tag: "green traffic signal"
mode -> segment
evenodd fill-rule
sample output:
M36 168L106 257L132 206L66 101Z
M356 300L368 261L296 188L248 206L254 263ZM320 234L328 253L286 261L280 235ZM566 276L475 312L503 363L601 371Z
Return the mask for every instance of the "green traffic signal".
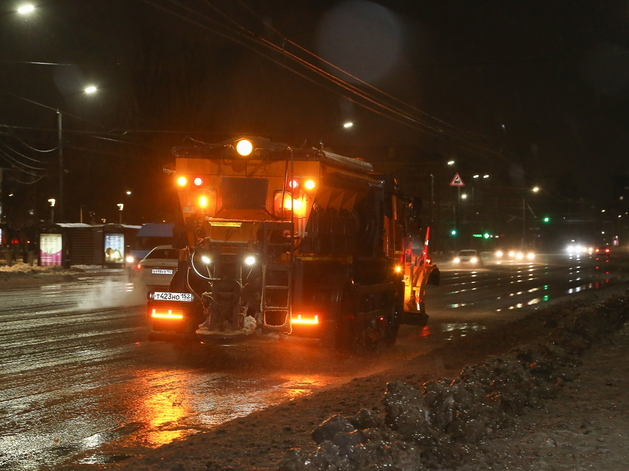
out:
M547 216L543 218L543 222L545 223L549 223L550 221L550 217Z
M451 229L451 234L452 236L456 236L457 234L457 232L454 228L452 231Z

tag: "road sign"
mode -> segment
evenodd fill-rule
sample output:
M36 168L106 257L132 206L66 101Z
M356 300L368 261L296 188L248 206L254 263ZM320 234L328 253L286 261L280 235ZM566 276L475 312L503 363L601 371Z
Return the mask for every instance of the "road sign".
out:
M458 173L456 173L450 184L450 186L456 186L460 187L465 186L465 185L462 179Z

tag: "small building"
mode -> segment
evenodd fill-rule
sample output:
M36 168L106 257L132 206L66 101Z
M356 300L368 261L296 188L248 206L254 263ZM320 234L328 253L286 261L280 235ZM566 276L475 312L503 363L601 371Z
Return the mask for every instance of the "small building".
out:
M60 265L67 267L78 265L98 265L110 267L123 267L127 250L141 226L117 224L93 225L82 223L56 223L40 227L38 250L37 256L39 265Z

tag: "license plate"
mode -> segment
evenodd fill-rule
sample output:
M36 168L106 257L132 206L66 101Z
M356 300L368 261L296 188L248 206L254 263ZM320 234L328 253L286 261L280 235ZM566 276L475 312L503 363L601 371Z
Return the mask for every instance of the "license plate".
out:
M172 275L173 273L173 269L161 269L153 268L151 272L152 274L163 275Z
M189 302L193 302L193 295L190 293L163 292L153 292L152 295L153 300L162 301L168 301Z

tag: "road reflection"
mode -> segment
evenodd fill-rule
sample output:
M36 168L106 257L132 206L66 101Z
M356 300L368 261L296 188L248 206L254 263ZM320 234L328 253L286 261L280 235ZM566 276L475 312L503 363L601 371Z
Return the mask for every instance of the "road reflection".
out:
M172 388L172 372L158 371L149 374L141 380L137 389L141 394L133 410L137 415L138 421L145 424L144 443L151 447L157 447L187 436L190 432L181 428L180 422L191 414L189 396L188 392L185 387Z
M609 258L555 257L548 257L548 260L537 260L533 262L516 262L492 265L488 264L481 270L463 270L459 268L448 270L447 266L442 268L442 279L447 285L450 296L446 307L450 309L490 309L496 312L517 310L545 303L555 299L589 290L603 289L610 285L614 277L618 277L620 273L610 275ZM501 287L515 286L506 292Z

